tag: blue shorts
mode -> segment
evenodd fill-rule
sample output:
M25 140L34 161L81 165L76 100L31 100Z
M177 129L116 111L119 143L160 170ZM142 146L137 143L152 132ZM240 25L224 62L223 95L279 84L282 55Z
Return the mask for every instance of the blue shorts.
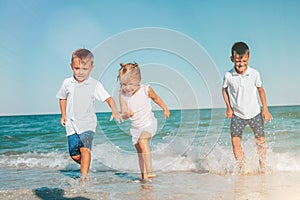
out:
M237 117L239 116L233 115L233 116L231 120L230 130L231 132L231 137L242 137L242 133L246 125L249 125L253 131L254 133L255 138L265 137L264 136L264 122L262 117L261 114L259 114L254 117L250 119L244 119Z
M80 148L87 148L91 150L92 145L92 141L95 133L92 131L87 131L80 134L78 134L76 133L68 136L68 140L69 152L70 156L73 156L80 155Z

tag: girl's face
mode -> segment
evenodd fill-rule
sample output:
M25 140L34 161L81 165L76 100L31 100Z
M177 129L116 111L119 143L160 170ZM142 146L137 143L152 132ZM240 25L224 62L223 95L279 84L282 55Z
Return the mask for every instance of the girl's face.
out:
M92 61L90 60L86 63L82 61L78 58L74 58L71 64L72 70L73 70L73 74L76 80L80 83L87 79L88 78L90 73L93 68Z
M244 74L246 72L248 65L249 58L250 58L248 53L244 54L245 55L240 55L235 53L234 56L231 57L231 59L234 64L235 70L236 68L237 73L242 74Z
M121 91L123 95L127 96L131 96L140 88L139 81L135 79L127 80L126 79L121 81Z

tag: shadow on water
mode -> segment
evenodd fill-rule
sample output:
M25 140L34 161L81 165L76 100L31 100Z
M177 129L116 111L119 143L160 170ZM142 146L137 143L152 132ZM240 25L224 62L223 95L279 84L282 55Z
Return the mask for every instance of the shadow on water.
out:
M130 181L136 181L140 180L140 179L133 176L127 173L120 172L116 172L115 175L122 179Z
M70 198L64 197L64 190L59 188L55 188L41 187L43 188L38 188L33 190L33 191L36 195L38 197L43 200L55 199L56 200L89 200L88 198L82 197L72 197Z
M80 175L80 170L74 170L62 169L64 170L60 170L60 173L64 175L65 176L75 179L76 179L80 178L81 174Z

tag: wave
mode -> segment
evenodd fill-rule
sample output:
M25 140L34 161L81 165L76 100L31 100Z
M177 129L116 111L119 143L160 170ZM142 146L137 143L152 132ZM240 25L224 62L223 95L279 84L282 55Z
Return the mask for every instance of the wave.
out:
M0 157L0 167L3 168L45 168L56 169L65 167L69 163L68 160L69 159L67 154L56 152L45 153L31 152L24 153L12 152L7 152L9 153L2 154Z
M190 146L190 148L186 149L187 142L182 141L171 145L167 143L159 143L152 147L153 165L153 169L158 172L187 171L204 171L214 174L225 175L236 174L238 171L236 162L233 156L231 146L227 146L215 145L211 152L204 157L199 146ZM0 155L0 168L13 168L32 169L37 168L59 170L78 170L79 166L70 158L67 152L56 152L44 153L32 152L24 153L11 152ZM125 151L120 148L109 143L95 145L93 148L91 170L100 171L108 171L112 170L128 172L139 173L138 161L136 152ZM300 167L299 152L274 152L271 147L267 151L267 167L271 172L288 171L300 171ZM248 139L243 145L245 155L246 169L247 173L257 173L259 168L256 147L254 140Z

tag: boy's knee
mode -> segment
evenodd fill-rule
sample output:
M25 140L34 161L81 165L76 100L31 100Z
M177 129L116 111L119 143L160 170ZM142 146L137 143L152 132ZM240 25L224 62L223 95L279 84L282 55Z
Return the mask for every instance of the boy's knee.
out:
M88 153L90 153L92 151L88 148L80 148L80 150L81 154Z
M231 140L232 141L232 145L236 146L241 145L241 138L239 137L232 137Z
M81 157L80 155L74 155L76 156L71 156L71 158L75 161L80 161Z
M264 146L266 144L265 139L264 137L259 137L261 138L256 138L256 144L259 146Z

